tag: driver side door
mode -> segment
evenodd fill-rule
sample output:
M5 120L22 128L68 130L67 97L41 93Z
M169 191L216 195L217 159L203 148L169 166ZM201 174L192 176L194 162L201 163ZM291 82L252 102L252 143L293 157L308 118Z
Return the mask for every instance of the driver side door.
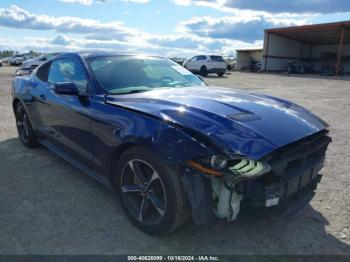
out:
M40 111L42 116L42 120L47 132L46 134L50 141L70 155L87 165L93 168L93 138L91 134L91 121L89 116L91 108L89 98L90 90L88 90L88 80L86 72L81 64L78 60L70 58L64 58L52 61L48 74L46 86L39 95L42 100ZM76 85L79 91L79 95L72 95L56 94L54 91L54 84L64 82L70 82Z

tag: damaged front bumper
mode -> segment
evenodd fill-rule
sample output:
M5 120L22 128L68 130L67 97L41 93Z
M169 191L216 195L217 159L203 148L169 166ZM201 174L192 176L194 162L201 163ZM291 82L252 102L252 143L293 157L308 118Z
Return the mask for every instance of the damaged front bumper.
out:
M192 209L192 216L195 223L201 225L207 225L213 222L214 216L225 219L229 221L236 219L242 205L252 207L269 207L277 205L302 190L315 190L316 186L320 181L321 176L318 174L324 163L326 150L331 140L327 135L327 131L323 131L286 146L270 154L260 161L255 163L247 160L244 165L240 162L234 166L237 168L250 167L255 166L255 170L261 170L263 174L247 176L231 176L228 174L221 176L204 174L200 170L193 168L187 168L185 173L184 180L185 187L188 194ZM229 169L233 172L237 171L233 166ZM259 163L268 163L264 167L260 166ZM249 168L245 168L244 170L249 173Z

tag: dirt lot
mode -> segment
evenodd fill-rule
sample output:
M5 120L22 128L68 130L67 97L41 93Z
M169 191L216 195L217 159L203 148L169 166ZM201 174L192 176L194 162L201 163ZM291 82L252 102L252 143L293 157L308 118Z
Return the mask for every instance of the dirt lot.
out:
M279 96L296 102L310 109L330 123L333 142L329 148L326 165L322 172L324 177L312 202L293 216L282 215L257 217L243 215L235 222L228 224L221 220L210 227L197 227L190 222L173 234L164 238L151 237L142 233L130 224L120 208L116 195L54 155L44 148L29 150L23 147L18 140L11 106L10 85L14 68L0 66L0 250L0 254L151 254L159 253L184 254L192 253L204 254L350 254L350 89L350 79L341 78L291 77L280 75L233 73L223 78L207 77L209 84L241 88Z

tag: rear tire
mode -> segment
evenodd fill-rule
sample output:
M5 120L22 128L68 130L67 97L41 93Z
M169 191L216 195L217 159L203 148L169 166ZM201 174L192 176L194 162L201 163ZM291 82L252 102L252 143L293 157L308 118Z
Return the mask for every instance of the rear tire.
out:
M202 66L200 70L200 74L201 76L206 77L208 75L207 68L204 66Z
M15 113L16 123L17 129L21 143L25 146L29 148L33 148L38 146L38 142L37 137L33 129L27 114L23 106L19 101L15 107Z
M154 153L142 147L132 147L123 154L118 162L116 168L117 172L114 185L118 192L122 206L126 214L133 224L145 233L153 235L162 235L170 233L182 225L188 219L189 215L187 197L182 187L181 181L175 171L166 166Z

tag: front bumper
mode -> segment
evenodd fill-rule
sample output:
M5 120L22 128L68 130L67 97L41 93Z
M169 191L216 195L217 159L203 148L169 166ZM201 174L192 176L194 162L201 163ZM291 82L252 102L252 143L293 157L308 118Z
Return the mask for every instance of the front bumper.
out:
M245 206L254 207L267 207L274 206L280 204L284 202L293 196L297 195L301 192L313 193L317 187L317 184L321 182L322 176L318 174L319 169L315 169L314 171L303 173L305 174L298 175L290 179L286 180L266 186L256 181L251 181L248 183L243 184L243 192L244 200L242 204Z
M246 181L242 182L243 195L246 201L252 206L270 206L278 204L289 198L298 192L305 188L310 190L314 190L321 179L319 172L322 168L325 160L325 154L328 146L331 140L327 135L327 131L323 131L319 133L287 146L269 156L267 160L271 167L271 172L255 180Z
M226 203L226 207L230 208L235 205L240 204L231 202L232 198L228 198L225 190L218 191L213 189L210 185L212 179L216 179L228 182L233 182L234 186L232 188L234 192L243 197L241 204L242 208L254 209L254 207L268 207L287 204L286 200L291 198L292 196L313 195L317 185L321 179L319 172L323 166L325 159L325 154L331 138L327 136L328 131L324 130L291 144L281 148L273 152L262 160L267 162L271 168L269 172L257 178L240 181L231 180L229 175L224 177L226 178L209 178L200 173L193 170L189 170L185 173L184 180L185 186L192 208L192 216L195 223L201 225L207 225L213 223L213 210L216 210L220 203ZM227 220L231 221L231 216L227 216ZM229 212L221 212L221 214L226 214ZM215 192L215 200L212 193Z

